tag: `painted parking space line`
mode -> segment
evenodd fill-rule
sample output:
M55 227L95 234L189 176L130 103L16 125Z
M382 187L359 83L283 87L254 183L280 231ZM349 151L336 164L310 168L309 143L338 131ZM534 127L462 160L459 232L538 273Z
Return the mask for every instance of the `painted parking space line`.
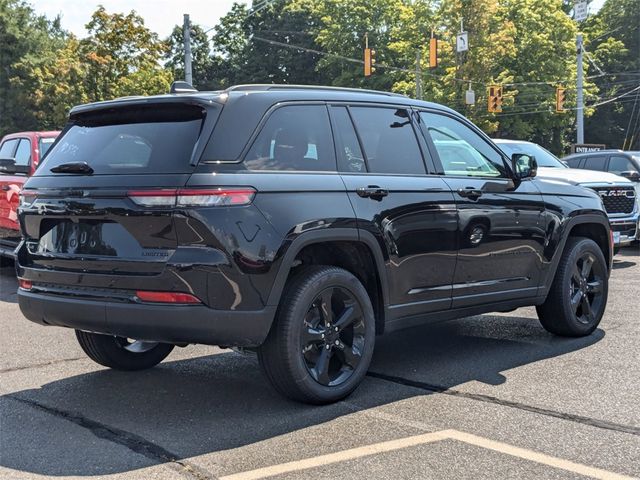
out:
M261 468L220 477L220 480L258 480L292 472L301 471L382 453L390 452L445 440L455 440L544 465L593 478L605 480L633 480L634 478L605 470L580 464L567 460L551 456L471 434L455 430L444 430L435 432L407 437L304 459Z

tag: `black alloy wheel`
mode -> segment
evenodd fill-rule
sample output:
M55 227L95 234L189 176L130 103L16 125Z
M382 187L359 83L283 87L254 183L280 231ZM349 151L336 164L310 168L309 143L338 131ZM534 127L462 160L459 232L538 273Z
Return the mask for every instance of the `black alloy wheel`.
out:
M316 382L326 386L335 386L343 383L349 379L362 360L362 352L364 345L366 332L362 309L354 295L346 289L341 287L330 287L319 294L311 304L304 319L304 325L301 337L301 350L307 369Z
M606 273L602 271L602 266L597 263L594 255L587 251L580 255L574 265L570 281L571 285L569 290L571 306L573 308L577 321L586 325L593 323L594 319L594 312L597 312L601 309L603 300L603 278Z

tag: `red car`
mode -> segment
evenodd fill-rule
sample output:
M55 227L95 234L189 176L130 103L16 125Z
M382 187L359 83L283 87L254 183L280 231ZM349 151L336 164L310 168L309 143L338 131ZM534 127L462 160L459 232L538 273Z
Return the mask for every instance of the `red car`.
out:
M0 143L0 256L12 257L21 237L17 217L17 211L19 200L19 193L28 177L34 173L41 159L51 146L60 132L55 130L45 132L22 132L6 135Z

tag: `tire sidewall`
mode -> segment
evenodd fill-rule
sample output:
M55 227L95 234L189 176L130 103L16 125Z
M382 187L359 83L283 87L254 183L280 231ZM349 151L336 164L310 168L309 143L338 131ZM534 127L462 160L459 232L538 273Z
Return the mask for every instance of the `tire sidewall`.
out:
M608 280L606 262L603 253L594 241L585 238L574 245L572 249L568 252L567 264L562 276L561 281L562 309L572 331L579 336L590 334L597 328L605 312L608 296ZM602 276L602 294L603 296L601 309L595 317L595 321L590 324L584 324L578 321L571 307L570 300L570 295L572 268L576 263L580 255L586 252L591 253L596 259L604 273Z
M292 356L290 364L293 370L295 381L306 390L311 392L322 401L330 402L343 398L353 391L359 384L366 374L373 354L375 339L375 318L369 297L365 289L357 278L348 272L336 268L321 275L313 277L310 283L304 282L301 286L302 291L296 303L286 313L291 316L292 324L285 343L293 350L288 354ZM312 303L319 293L330 287L342 287L349 291L359 303L363 313L365 328L365 341L361 361L351 376L342 384L335 386L324 386L317 382L311 375L307 368L299 348L303 325L303 319Z

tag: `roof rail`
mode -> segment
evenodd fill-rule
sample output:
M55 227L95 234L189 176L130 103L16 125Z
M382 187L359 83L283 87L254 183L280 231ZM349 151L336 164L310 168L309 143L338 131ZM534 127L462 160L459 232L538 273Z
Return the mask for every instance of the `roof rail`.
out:
M344 87L310 85L282 84L246 84L244 85L237 85L229 87L225 90L226 92L239 91L258 91L281 90L305 90L328 91L346 92L372 94L400 97L406 97L406 95L395 93L368 89L364 89Z

